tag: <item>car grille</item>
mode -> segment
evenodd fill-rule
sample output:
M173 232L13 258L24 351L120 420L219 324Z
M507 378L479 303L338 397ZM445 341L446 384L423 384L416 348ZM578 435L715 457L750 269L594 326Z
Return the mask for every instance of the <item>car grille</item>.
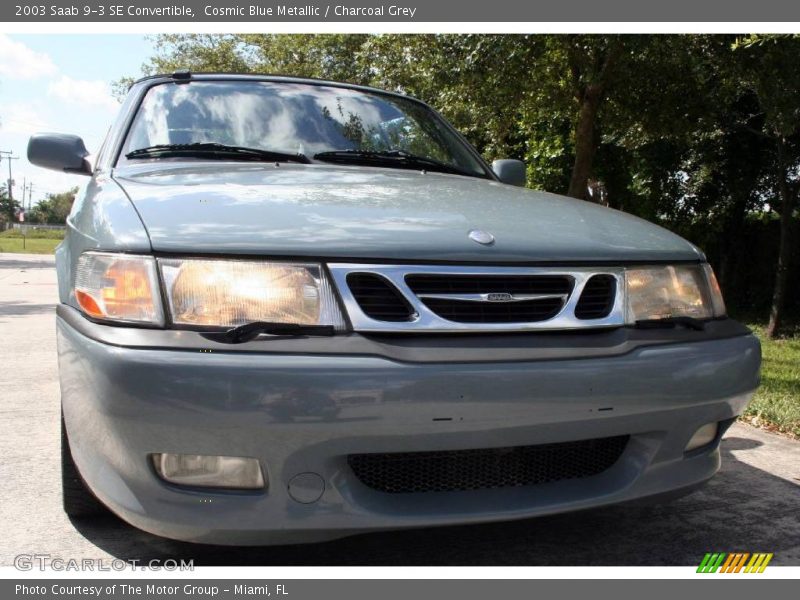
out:
M617 436L580 441L487 449L402 453L355 454L347 456L348 464L359 481L371 489L387 493L445 492L520 487L588 477L604 472L617 462L626 446L630 436Z
M430 275L412 275L405 278L408 286L426 306L439 316L450 321L465 323L506 323L543 321L554 317L564 305L572 290L573 282L568 276L526 276L458 275L454 276ZM530 296L541 296L537 299L504 301L479 301L471 298L485 295L490 297L523 298Z
M354 330L366 332L451 332L558 330L620 326L624 324L624 303L620 297L618 281L622 276L622 268L480 267L404 265L366 265L333 263L328 265L343 301Z
M413 315L413 310L409 304L392 284L379 275L367 273L350 273L347 277L347 283L353 295L364 312L371 318L383 321L396 322L409 321Z
M609 315L613 307L616 290L616 279L610 275L594 275L587 281L576 307L575 312L576 317L583 320L603 318Z

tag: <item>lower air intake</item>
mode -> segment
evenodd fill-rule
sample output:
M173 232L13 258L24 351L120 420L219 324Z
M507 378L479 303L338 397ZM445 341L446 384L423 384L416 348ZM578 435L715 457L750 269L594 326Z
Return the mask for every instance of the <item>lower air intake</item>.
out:
M629 436L612 437L551 444L499 448L425 452L358 454L348 456L348 464L361 483L377 491L388 493L444 492L519 487L589 477L603 472L616 463L625 449Z

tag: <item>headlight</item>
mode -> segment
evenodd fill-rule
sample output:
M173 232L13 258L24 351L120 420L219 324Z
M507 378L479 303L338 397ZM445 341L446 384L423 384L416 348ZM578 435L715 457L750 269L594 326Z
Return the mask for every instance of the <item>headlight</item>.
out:
M665 266L626 269L625 274L627 306L626 321L632 324L637 321L680 317L689 317L697 319L704 319L725 316L725 307L719 287L710 265L687 265Z
M176 325L203 327L233 327L256 321L310 325L330 325L343 330L345 325L332 288L320 264L265 262L250 260L210 259L159 259L172 322Z
M159 297L154 257L88 252L79 257L74 292L76 302L84 313L91 317L103 320L160 325L164 322L162 309Z

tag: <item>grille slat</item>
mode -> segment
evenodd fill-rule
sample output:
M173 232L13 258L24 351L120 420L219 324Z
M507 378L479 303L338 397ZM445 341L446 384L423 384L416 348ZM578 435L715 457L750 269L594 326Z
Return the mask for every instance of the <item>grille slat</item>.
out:
M427 452L359 454L348 455L348 464L357 478L368 487L381 492L393 493L450 492L530 486L570 479L584 478L599 474L611 467L621 457L629 439L629 435L570 442L501 448Z

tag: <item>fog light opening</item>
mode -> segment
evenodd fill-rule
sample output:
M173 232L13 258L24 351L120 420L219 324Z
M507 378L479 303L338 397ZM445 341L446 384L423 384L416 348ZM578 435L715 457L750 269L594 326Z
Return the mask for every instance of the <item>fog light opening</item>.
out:
M685 453L707 445L714 441L716 439L718 431L718 424L715 422L701 426L693 435L685 447Z
M152 463L159 477L170 483L181 486L241 490L265 489L266 485L259 461L255 458L207 455L157 453L151 455Z

